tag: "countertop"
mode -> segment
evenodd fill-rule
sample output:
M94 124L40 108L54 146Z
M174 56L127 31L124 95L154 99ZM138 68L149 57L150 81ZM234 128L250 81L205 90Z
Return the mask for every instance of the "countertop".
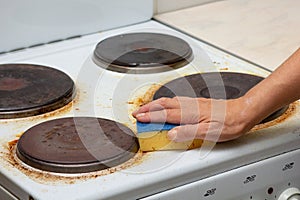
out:
M153 18L157 20L180 30L243 58L257 64L269 69L274 70L298 48L300 47L300 16L299 12L300 4L299 0L242 0L227 0L217 2L157 15Z

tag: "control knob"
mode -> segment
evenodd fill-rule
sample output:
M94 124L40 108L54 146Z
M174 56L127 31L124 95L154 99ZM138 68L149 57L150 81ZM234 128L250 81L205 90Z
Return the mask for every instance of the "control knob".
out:
M289 188L287 189L281 193L281 194L278 199L279 200L300 200L300 190L297 188Z

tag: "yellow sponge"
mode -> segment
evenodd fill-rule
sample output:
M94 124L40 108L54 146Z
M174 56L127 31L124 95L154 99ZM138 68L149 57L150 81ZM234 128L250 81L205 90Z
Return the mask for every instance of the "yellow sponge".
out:
M185 150L190 149L197 148L201 146L203 141L199 139L195 139L191 141L181 142L174 142L169 140L167 136L167 132L171 129L177 126L179 126L175 124L165 123L147 123L137 122L137 135L139 142L141 151L146 151L167 150Z

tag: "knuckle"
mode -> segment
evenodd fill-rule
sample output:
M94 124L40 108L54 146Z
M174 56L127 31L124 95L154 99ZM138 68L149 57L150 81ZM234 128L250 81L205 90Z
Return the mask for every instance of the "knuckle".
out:
M166 97L162 97L161 99L160 97L160 102L159 103L163 106L165 107L169 102L170 99Z
M172 96L172 100L176 100L177 101L181 99L183 97L178 96L174 96L173 98Z

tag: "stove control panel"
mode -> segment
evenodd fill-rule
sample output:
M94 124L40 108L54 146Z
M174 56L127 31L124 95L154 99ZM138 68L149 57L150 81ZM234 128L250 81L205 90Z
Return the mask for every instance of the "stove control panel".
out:
M300 149L289 152L254 163L222 173L188 184L165 191L142 199L145 200L179 200L183 199L196 200L237 200L235 199L244 200L300 200Z

